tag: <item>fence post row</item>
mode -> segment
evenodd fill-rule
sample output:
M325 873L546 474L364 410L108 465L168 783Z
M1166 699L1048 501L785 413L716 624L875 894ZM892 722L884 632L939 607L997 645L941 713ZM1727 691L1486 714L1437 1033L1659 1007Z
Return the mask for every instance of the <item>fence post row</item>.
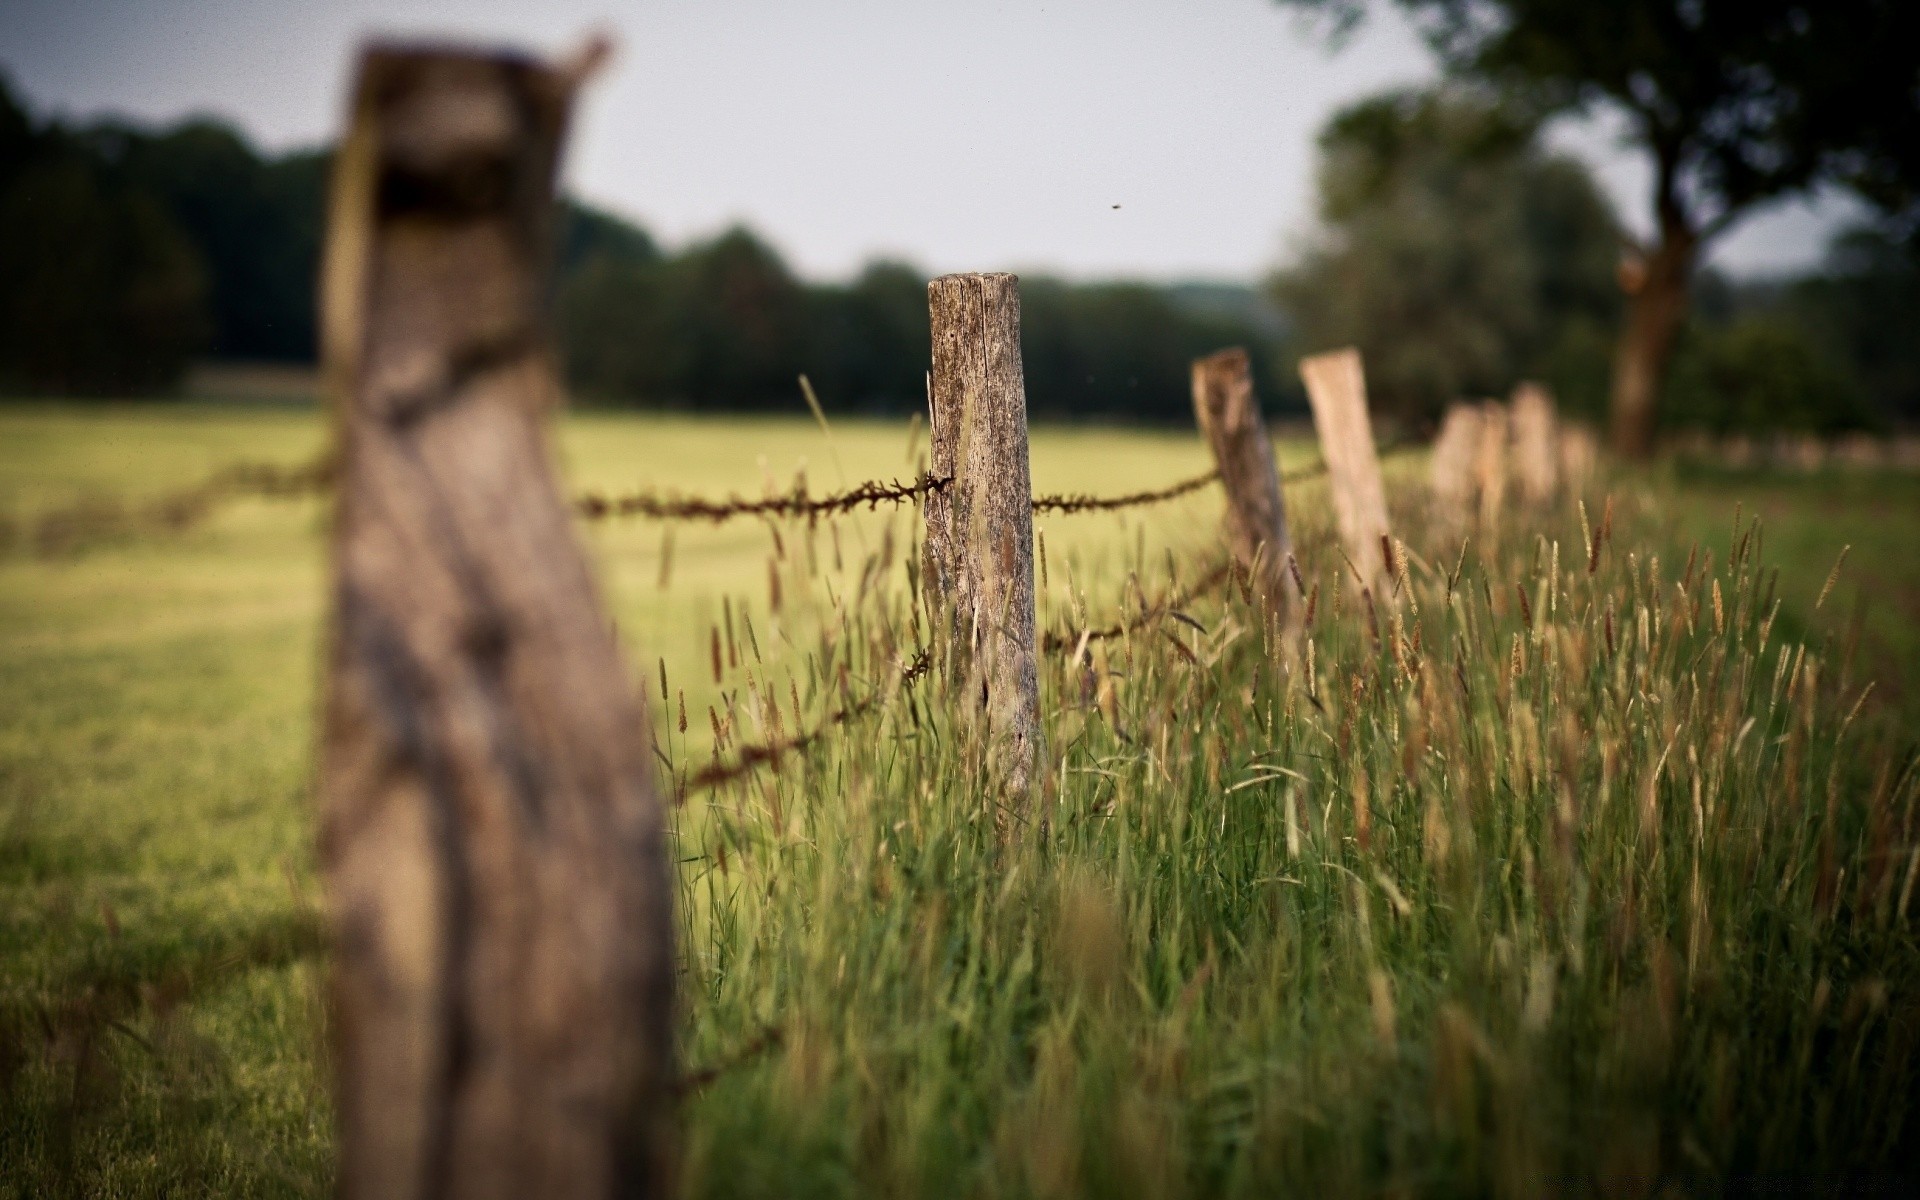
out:
M1389 591L1383 539L1390 534L1380 466L1368 416L1364 376L1359 350L1349 348L1302 358L1299 369L1305 385L1328 474L1336 522L1348 554L1363 583L1379 598Z
M1448 405L1432 448L1430 466L1431 488L1437 516L1444 525L1455 531L1469 523L1469 514L1478 494L1477 471L1483 413L1479 407L1461 401Z
M1505 506L1509 472L1510 419L1506 407L1497 401L1485 399L1480 405L1481 417L1475 467L1475 474L1480 504L1479 519L1482 527L1490 531L1497 530Z
M1523 500L1534 506L1549 504L1555 497L1559 486L1557 416L1552 398L1542 385L1524 381L1515 388L1510 406L1513 441L1514 474Z
M341 452L320 783L322 858L335 933L331 988L341 1196L597 1197L663 1193L672 975L670 889L643 703L630 687L549 461L541 420L557 390L539 316L556 162L574 90L585 70L442 48L374 47L362 57L348 132L335 164L322 302L326 369Z
M1285 620L1290 584L1287 560L1292 551L1275 457L1252 386L1248 354L1243 348L1230 348L1193 361L1191 369L1191 384L1197 423L1212 452L1227 499L1225 522L1228 543L1237 561L1248 570L1256 569L1262 597L1274 616Z
M954 481L927 505L926 576L947 609L957 643L967 648L965 713L986 719L994 776L1019 814L1023 814L1043 746L1038 717L1038 679L1030 473L1017 277L1009 273L948 274L927 285L933 350L930 388L932 473Z

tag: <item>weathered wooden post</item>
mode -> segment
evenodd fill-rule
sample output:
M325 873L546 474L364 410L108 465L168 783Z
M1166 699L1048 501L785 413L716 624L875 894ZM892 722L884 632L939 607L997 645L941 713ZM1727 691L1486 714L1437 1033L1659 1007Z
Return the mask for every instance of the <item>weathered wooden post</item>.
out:
M1274 454L1253 389L1246 350L1232 347L1192 362L1191 383L1197 422L1214 456L1227 501L1225 523L1228 542L1241 567L1256 571L1261 593L1274 616L1284 619L1288 610L1288 557L1292 551Z
M1431 486L1438 523L1452 531L1469 524L1478 493L1476 466L1479 453L1482 413L1478 406L1462 402L1448 405L1431 453L1430 471Z
M1515 390L1511 403L1513 472L1522 497L1527 503L1538 506L1551 503L1559 489L1557 417L1553 400L1543 386L1524 381Z
M1480 405L1481 413L1475 471L1480 503L1480 519L1482 526L1490 532L1497 529L1504 510L1510 471L1510 418L1505 406L1496 401L1485 401Z
M331 995L341 1196L367 1198L665 1195L673 964L668 871L644 705L630 685L552 469L541 423L558 392L540 319L556 163L574 91L588 64L561 68L507 55L384 46L365 53L334 174L322 300L326 373L341 451L320 781L321 849L334 933Z
M926 576L946 606L957 646L964 648L968 717L985 719L994 776L1011 801L1014 816L1022 817L1044 743L1038 721L1038 680L1031 491L1017 277L1008 273L947 274L928 285L932 341L931 406L932 472L953 482L927 504Z
M1569 424L1562 426L1559 437L1559 458L1562 476L1569 491L1576 495L1583 494L1591 482L1598 466L1598 440L1592 432L1583 425Z
M1383 541L1390 533L1380 466L1368 415L1362 359L1358 350L1349 348L1303 358L1300 365L1323 455L1327 465L1336 521L1348 554L1367 587L1380 597L1388 575Z

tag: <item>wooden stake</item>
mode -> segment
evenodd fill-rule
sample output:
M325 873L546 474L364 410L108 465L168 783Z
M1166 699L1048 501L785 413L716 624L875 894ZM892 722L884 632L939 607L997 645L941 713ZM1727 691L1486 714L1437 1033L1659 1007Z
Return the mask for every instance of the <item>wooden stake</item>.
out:
M1561 427L1559 438L1559 457L1562 476L1569 491L1575 495L1583 495L1590 484L1597 469L1599 449L1598 441L1592 431L1582 425L1566 424Z
M1382 542L1389 534L1384 488L1368 413L1362 361L1358 350L1350 348L1304 358L1299 369L1307 390L1322 451L1327 465L1336 521L1349 557L1377 598L1389 593L1390 583Z
M1511 401L1513 472L1523 499L1531 505L1546 505L1556 497L1559 485L1559 462L1556 412L1552 398L1541 384L1526 382L1516 388Z
M927 507L926 576L947 608L957 643L967 649L967 712L986 721L995 777L1022 814L1044 744L1038 721L1038 681L1030 475L1017 276L1004 273L945 275L928 287L932 339L931 414L933 474L954 479Z
M1480 520L1482 527L1490 532L1497 530L1505 505L1510 467L1510 418L1505 406L1495 401L1485 401L1480 406L1479 438L1475 466L1475 473L1480 501Z
M1231 348L1194 361L1191 368L1191 384L1197 422L1212 451L1227 498L1225 524L1228 543L1241 567L1256 571L1262 593L1273 615L1286 618L1291 582L1286 561L1292 550L1274 454L1252 386L1248 355L1243 348Z
M644 705L631 686L552 468L542 420L558 394L540 318L555 169L578 73L511 56L379 46L362 58L349 130L335 162L323 297L326 372L341 450L320 779L321 849L334 926L331 1002L340 1195L350 1198L663 1195L671 1070L671 888Z
M1481 411L1478 406L1461 402L1448 406L1431 453L1431 484L1437 517L1441 523L1456 531L1471 521L1478 490L1476 463L1479 454Z

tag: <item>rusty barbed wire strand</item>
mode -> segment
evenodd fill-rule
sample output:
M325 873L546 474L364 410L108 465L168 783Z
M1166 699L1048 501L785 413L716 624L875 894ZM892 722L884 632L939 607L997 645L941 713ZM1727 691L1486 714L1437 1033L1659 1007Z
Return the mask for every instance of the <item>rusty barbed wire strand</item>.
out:
M84 541L126 533L182 531L206 519L223 502L248 497L283 499L323 493L336 481L338 459L330 452L291 468L268 463L237 462L218 469L201 482L131 508L115 500L87 499L18 523L0 514L0 550L23 532L25 541L48 554ZM573 499L574 510L589 521L622 516L721 523L740 516L814 517L912 501L948 488L954 478L923 473L911 483L873 479L841 492L812 498L803 491L753 501L734 496L722 502L698 497L672 498L648 491L612 496L587 491ZM1106 497L1080 493L1043 495L1031 501L1034 513L1065 515L1096 511L1113 511L1165 502L1196 492L1219 479L1217 469L1157 490ZM1283 485L1315 479L1328 471L1324 459L1281 476ZM1421 443L1403 439L1380 448L1382 459L1418 447Z
M1144 608L1132 618L1110 626L1080 630L1051 630L1042 637L1041 649L1044 654L1077 649L1083 636L1088 642L1117 638L1138 630L1178 611L1221 586L1231 577L1235 564L1229 561L1218 564L1186 589L1163 597L1157 602Z
M305 463L290 467L258 462L235 462L216 469L199 483L164 494L132 508L113 499L87 498L22 522L27 541L42 553L54 553L88 540L129 533L181 531L207 518L219 503L244 497L289 498L322 492L333 482L337 460L328 452ZM12 529L0 528L0 545L12 540ZM12 524L0 517L0 526Z
M1068 514L1091 511L1109 511L1164 502L1190 494L1219 479L1219 473L1217 469L1161 489L1112 497L1099 497L1083 493L1055 494L1036 497L1032 500L1032 511L1036 514L1049 513Z
M590 520L621 516L635 516L665 520L703 520L719 523L741 516L809 517L908 502L945 489L953 482L952 477L923 473L912 482L869 480L845 491L816 498L802 490L753 501L734 496L720 502L696 497L669 498L647 491L609 498L592 492L580 495L573 503L578 514Z
M897 695L926 675L931 665L931 653L923 648L898 677L898 687L890 693L884 690L876 690L863 699L835 712L825 721L810 730L786 738L743 746L736 752L733 763L722 764L718 759L685 779L680 786L682 793L714 788L743 777L762 766L776 764L787 755L801 753L817 742L828 732L874 711L885 696Z

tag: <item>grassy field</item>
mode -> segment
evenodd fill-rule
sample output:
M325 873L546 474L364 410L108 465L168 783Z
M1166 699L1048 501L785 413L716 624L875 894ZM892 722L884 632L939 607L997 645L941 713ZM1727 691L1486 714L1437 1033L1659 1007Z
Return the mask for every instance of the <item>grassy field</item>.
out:
M1889 477L1646 474L1613 478L1614 530L1593 561L1577 510L1521 517L1468 545L1427 525L1413 462L1391 481L1411 557L1401 601L1368 620L1343 593L1315 486L1289 491L1317 613L1304 639L1276 639L1232 590L1070 665L1056 657L1042 674L1050 761L1038 824L1003 845L981 814L978 746L943 717L933 680L785 769L678 809L684 1058L727 1068L685 1103L683 1185L691 1195L1537 1194L1546 1189L1717 1192L1731 1179L1891 1181L1915 1170L1920 1044L1915 729L1920 727L1920 481ZM0 408L0 512L15 533L0 557L0 1195L320 1194L329 1184L320 937L308 808L325 543L318 500L243 500L173 534L112 532L36 549L39 517L162 495L237 459L295 465L322 448L314 414L223 407ZM608 521L584 530L667 752L682 769L714 753L709 706L750 740L771 725L761 697L793 695L811 721L833 704L833 671L880 681L913 619L905 581L912 514L897 511L819 526L675 527ZM804 475L816 490L916 469L908 425L579 415L561 423L560 450L575 487L756 494ZM1220 501L1208 492L1145 513L1046 519L1042 627L1099 622L1209 561ZM1192 435L1046 428L1032 442L1035 490L1111 493L1173 481L1204 466ZM738 644L716 680L709 657L716 636ZM1853 550L1821 604L1840 546Z

